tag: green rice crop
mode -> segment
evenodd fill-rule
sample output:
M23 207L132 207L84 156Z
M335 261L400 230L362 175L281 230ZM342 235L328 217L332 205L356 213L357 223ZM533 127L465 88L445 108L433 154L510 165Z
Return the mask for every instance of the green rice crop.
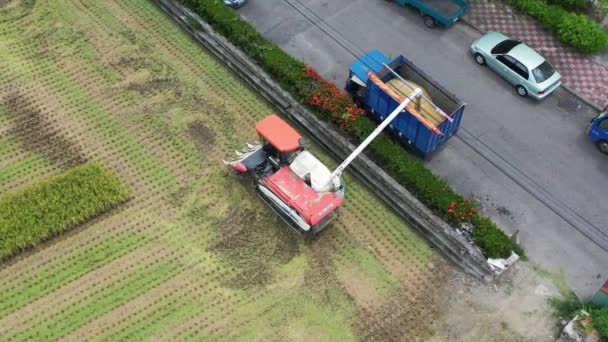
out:
M64 285L120 257L145 244L144 236L130 232L106 239L67 260L60 260L45 267L41 272L32 274L19 283L19 285L7 291L0 291L0 317L7 315L36 300L58 289Z
M28 248L36 245L87 220L109 209L128 198L128 191L116 177L98 163L89 163L72 169L63 175L51 178L32 186L10 194L0 198L0 259L4 259Z

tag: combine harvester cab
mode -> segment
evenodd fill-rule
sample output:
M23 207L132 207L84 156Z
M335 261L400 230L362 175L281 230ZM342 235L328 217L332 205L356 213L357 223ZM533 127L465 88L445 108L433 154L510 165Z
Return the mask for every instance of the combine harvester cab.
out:
M242 152L236 151L239 159L229 162L223 162L237 172L243 174L251 174L254 179L257 193L283 220L298 231L306 234L315 235L328 225L337 215L337 209L343 204L344 190L339 176L333 178L330 170L304 147L304 138L288 124L276 115L270 115L256 124L256 130L262 142L254 144L247 144L247 148Z
M381 122L408 96L416 89L422 89L422 96L413 101L406 107L406 112L411 115L400 115L389 126L389 130L394 136L422 158L428 157L457 132L460 124L465 106L463 102L416 66L405 57L400 55L391 61L388 57L378 50L373 50L351 65L345 88L351 95L377 122Z

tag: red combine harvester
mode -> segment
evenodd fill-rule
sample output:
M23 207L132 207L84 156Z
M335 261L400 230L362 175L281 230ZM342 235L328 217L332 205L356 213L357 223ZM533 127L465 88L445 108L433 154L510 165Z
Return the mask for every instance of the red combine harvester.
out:
M233 162L224 162L239 173L250 173L254 176L256 190L259 196L269 205L289 224L301 232L315 234L322 230L336 215L336 210L343 202L344 191L339 178L332 182L325 182L332 173L320 161L304 148L304 138L277 115L270 115L256 124L256 130L262 142L253 145L247 144L248 148L242 153L237 151L238 159Z
M249 173L254 177L257 194L287 223L299 231L313 236L318 233L337 216L337 209L344 203L344 189L341 179L342 172L385 127L416 97L420 96L421 91L416 90L404 101L355 149L333 173L304 147L304 140L300 134L278 116L273 114L256 123L256 130L262 141L258 143L247 144L247 148L242 152L235 151L239 157L237 160L223 162L239 173L244 174Z

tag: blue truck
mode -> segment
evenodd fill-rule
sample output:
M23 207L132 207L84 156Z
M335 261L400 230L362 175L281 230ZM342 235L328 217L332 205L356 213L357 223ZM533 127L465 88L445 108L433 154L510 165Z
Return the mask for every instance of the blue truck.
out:
M587 130L587 134L596 145L601 152L608 155L608 105L597 117L591 120L591 124Z
M393 0L402 6L410 6L416 9L420 13L423 18L425 25L430 28L440 25L446 27L451 25L464 15L468 7L468 2L465 0Z
M345 89L352 97L360 105L378 122L383 120L416 88L422 89L424 96L406 108L406 112L399 115L391 124L388 129L396 139L403 143L422 158L427 158L440 146L457 132L462 119L465 104L402 55L391 60L379 50L372 50L351 65Z

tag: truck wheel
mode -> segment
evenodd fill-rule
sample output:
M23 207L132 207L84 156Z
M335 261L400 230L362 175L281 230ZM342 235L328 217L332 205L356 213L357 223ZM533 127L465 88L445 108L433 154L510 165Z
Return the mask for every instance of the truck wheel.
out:
M608 154L608 141L604 140L600 140L602 141L597 142L597 146L600 151L605 154Z
M475 61L480 65L485 65L486 63L486 61L484 57L479 53L475 53L474 58L475 56Z
M436 23L435 19L427 15L424 15L423 17L424 23L427 27L431 28L435 28L437 23Z
M526 97L528 94L526 88L521 85L518 85L515 87L518 95L522 97Z

